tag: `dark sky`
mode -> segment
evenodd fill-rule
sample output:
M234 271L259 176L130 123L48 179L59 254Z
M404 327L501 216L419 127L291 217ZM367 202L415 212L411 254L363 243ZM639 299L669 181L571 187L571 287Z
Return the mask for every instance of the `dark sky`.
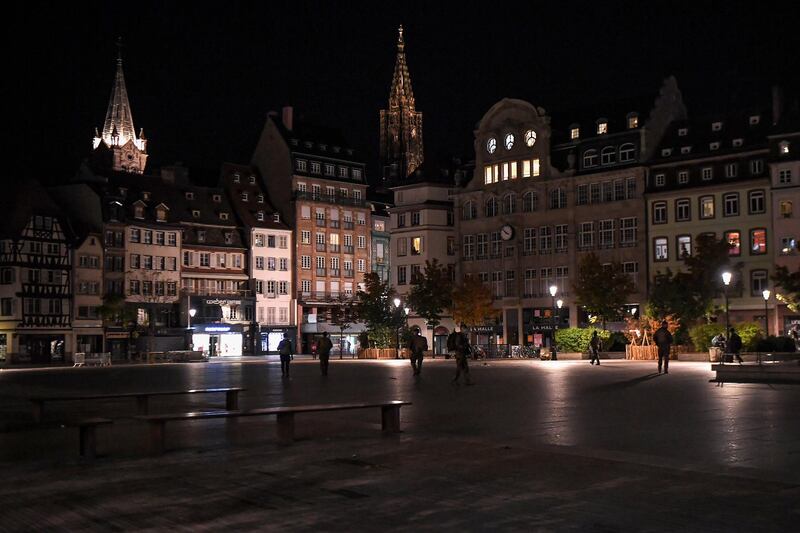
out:
M125 71L135 126L145 128L153 167L181 160L198 176L216 174L221 161L248 162L268 110L293 104L296 114L340 127L349 141L370 165L377 159L378 111L386 104L394 64L397 25L404 24L407 56L418 110L424 113L426 154L430 160L452 155L471 156L473 127L490 106L503 97L523 98L550 111L583 108L605 101L656 93L661 79L674 73L692 115L729 102L743 106L768 99L772 83L798 87L799 17L789 2L740 8L735 2L484 2L475 4L436 2L128 2L101 3L68 2L63 6L27 2L6 22L13 27L6 81L11 86L6 131L16 141L7 180L32 176L52 182L68 180L88 152L94 126L102 127L114 72L117 36L122 36Z

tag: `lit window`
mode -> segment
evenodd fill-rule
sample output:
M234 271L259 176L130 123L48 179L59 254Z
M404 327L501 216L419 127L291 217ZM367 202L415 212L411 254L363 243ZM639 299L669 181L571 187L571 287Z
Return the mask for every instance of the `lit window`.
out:
M677 237L677 247L678 257L682 258L685 256L691 256L691 236L686 235L682 235Z
M638 127L638 116L636 115L632 115L628 116L628 127L629 129L633 129Z
M749 124L751 125L755 125L759 124L760 120L760 116L758 115L753 115L749 117Z
M725 239L729 245L729 256L739 256L741 253L741 248L740 233L737 231L730 231L725 233Z
M538 158L532 160L532 176L536 177L540 175L540 161Z
M607 134L608 132L608 125L607 121L603 120L599 120L597 124L597 134Z
M705 196L700 198L700 219L707 219L714 218L714 196Z
M579 139L580 135L580 128L578 127L572 127L570 130L570 138L573 140Z
M780 201L780 213L783 218L791 218L793 214L793 205L791 201Z
M514 135L510 133L507 133L504 139L504 143L506 150L510 150L513 146L515 141Z
M779 143L779 154L784 155L785 155L789 154L789 150L790 144L789 142L784 140Z
M655 239L654 240L654 249L655 261L668 261L668 241L666 237L660 237Z
M537 136L536 132L532 130L527 130L524 137L526 145L529 147L531 147L535 144Z
M492 167L491 165L486 165L484 171L485 169L485 184L490 184L493 182L493 178Z
M413 237L411 240L411 255L419 255L422 253L423 239L422 237Z
M509 163L510 167L510 178L515 180L518 176L518 165L516 161Z
M497 144L497 140L494 138L490 138L487 142L486 147L487 151L491 154L493 154L496 150Z
M751 229L750 232L750 245L751 255L756 255L765 254L767 250L766 235L766 229Z

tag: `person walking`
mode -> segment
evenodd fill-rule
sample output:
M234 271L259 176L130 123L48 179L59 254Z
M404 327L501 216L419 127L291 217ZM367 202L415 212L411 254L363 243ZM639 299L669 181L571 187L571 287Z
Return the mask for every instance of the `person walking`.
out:
M457 351L458 333L454 328L454 331L449 334L446 341L447 353L446 358L448 359L457 357Z
M415 329L415 333L410 343L410 352L411 364L415 375L420 375L424 353L428 348L427 339L421 335L421 331L419 329Z
M734 328L730 328L728 340L727 351L732 354L737 359L739 364L743 363L740 353L742 346L742 340Z
M467 337L462 328L459 328L459 330L456 334L455 343L455 354L457 371L452 381L453 384L458 384L461 373L464 373L466 385L472 385L475 383L471 380L468 362L468 358L471 352L471 348Z
M317 344L317 349L319 357L321 372L323 376L327 376L328 374L329 359L330 353L333 347L332 341L330 340L328 332L323 332L323 336Z
M599 352L601 344L601 341L596 330L594 330L589 344L590 358L590 364L595 364L600 365L599 356Z
M280 356L282 377L289 377L289 368L290 362L293 358L293 349L289 334L284 332L283 339L279 344L277 348Z
M669 359L671 346L673 342L673 337L668 328L668 323L665 319L661 324L661 326L652 337L658 348L658 369L659 375L662 371L662 362L665 375L668 371Z

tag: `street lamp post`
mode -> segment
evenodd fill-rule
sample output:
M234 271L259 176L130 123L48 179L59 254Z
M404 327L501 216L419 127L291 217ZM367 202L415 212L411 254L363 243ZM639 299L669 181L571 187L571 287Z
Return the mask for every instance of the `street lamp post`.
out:
M729 309L729 305L728 288L731 282L732 276L732 272L726 271L722 273L722 278L724 285L725 308L726 316L725 338L727 339L726 343L729 343L730 332ZM721 363L724 364L725 360L725 354L723 354ZM726 349L727 352L727 346Z
M400 329L399 325L396 329L396 359L399 359L399 335ZM400 298L394 298L393 302L396 309L398 313L400 308L401 302Z
M193 344L192 329L191 322L192 318L196 315L197 310L193 308L188 310L187 319L187 325L188 345L190 350L193 349Z
M557 325L556 320L556 299L555 299L558 289L556 285L550 285L549 290L552 300L552 323L553 327L552 331L551 354L551 360L557 360L556 339L556 335L555 334Z
M763 289L762 294L765 304L765 315L764 319L765 327L765 337L769 337L768 316L768 303L771 293L770 289Z

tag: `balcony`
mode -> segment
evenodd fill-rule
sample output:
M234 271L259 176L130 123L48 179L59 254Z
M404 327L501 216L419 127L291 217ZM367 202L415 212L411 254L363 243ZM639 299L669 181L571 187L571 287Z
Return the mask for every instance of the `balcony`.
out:
M351 221L344 221L343 226L343 228L347 230L347 229L352 230L354 229L354 223Z
M340 228L340 224L339 220L330 220L329 225L329 227L333 229L337 229Z
M310 291L299 291L297 294L297 298L298 302L307 304L312 303L331 303L340 299L352 302L356 298L351 294L347 294L340 292Z
M328 248L328 251L332 253L339 253L341 250L341 245L335 244L330 244Z
M354 274L354 271L352 270L344 270L344 277L347 278L353 278Z
M316 226L318 227L325 228L326 226L326 220L324 219L316 219Z
M323 277L327 275L326 273L326 269L324 268L316 268L316 274L317 276L321 276Z
M325 243L316 243L316 251L320 252L324 252L326 251L326 247Z
M340 196L322 195L306 191L295 191L294 196L295 200L310 200L322 203L332 204L344 206L359 207L366 207L366 203L363 199L349 198L345 198Z
M339 277L341 272L341 270L339 269L335 269L331 268L329 272L329 275L333 277Z
M350 254L350 255L354 254L354 246L350 245L344 245L344 253L346 254Z

